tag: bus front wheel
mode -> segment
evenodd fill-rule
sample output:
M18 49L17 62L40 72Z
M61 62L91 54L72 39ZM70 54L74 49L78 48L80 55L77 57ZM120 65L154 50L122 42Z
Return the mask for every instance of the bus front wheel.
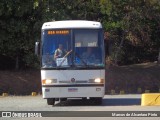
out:
M90 98L90 100L95 101L93 102L97 105L101 105L102 103L102 99L104 98L100 97L93 97L95 98Z
M50 105L54 105L55 103L55 99L53 98L48 98L47 100L47 104Z

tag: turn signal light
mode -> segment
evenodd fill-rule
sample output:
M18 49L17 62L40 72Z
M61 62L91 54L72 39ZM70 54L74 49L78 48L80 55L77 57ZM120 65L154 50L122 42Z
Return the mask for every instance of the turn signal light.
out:
M46 84L57 83L57 79L44 79L43 81L42 79L42 84Z

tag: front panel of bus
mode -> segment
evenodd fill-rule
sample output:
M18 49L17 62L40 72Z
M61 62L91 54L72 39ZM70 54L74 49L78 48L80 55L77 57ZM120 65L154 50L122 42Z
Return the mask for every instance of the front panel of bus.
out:
M103 34L102 29L47 29L42 31L42 59L41 70L42 88L43 98L55 98L84 97L104 97L105 71L105 66L104 47ZM63 46L63 50L65 51L65 55L59 59L54 57L56 49L60 46L59 45Z

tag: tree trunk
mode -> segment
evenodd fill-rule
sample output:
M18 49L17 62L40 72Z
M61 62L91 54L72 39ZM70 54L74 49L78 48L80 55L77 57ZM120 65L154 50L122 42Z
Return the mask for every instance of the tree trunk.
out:
M115 63L117 66L118 62L118 55L124 42L124 34L123 34L120 44L115 54Z

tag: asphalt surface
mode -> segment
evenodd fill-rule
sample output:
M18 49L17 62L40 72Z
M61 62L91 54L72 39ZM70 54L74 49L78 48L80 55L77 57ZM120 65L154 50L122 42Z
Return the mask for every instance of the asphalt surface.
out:
M36 118L25 118L23 119L30 120L28 119L34 120L38 119L42 120L45 119L50 120L48 119L64 120L68 120L72 119L69 117L66 117L66 113L65 111L79 111L79 113L73 113L74 115L77 114L81 114L80 110L81 111L85 112L83 111L89 112L87 111L92 111L94 112L89 113L89 117L83 117L83 113L81 117L72 117L73 120L74 119L78 120L82 119L87 120L101 120L112 119L110 120L116 119L120 120L129 119L127 120L133 119L137 120L138 119L142 120L145 119L150 120L154 119L155 120L160 118L156 117L109 117L97 117L95 116L102 112L99 111L104 111L107 113L106 114L110 112L116 112L127 111L140 111L138 112L145 111L160 111L160 106L141 106L141 95L139 94L137 95L105 95L102 105L95 105L95 103L89 100L83 101L78 99L76 100L68 100L65 102L55 102L57 103L53 106L48 106L46 100L41 97L43 96L14 96L4 97L0 97L0 111L17 111L21 112L26 111L49 111L58 112L56 113L60 115L58 117L54 117ZM22 119L17 117L15 118L0 118L5 120L12 119ZM64 111L62 115L61 111ZM94 111L98 111L97 113L95 112ZM95 117L90 117L93 116Z

